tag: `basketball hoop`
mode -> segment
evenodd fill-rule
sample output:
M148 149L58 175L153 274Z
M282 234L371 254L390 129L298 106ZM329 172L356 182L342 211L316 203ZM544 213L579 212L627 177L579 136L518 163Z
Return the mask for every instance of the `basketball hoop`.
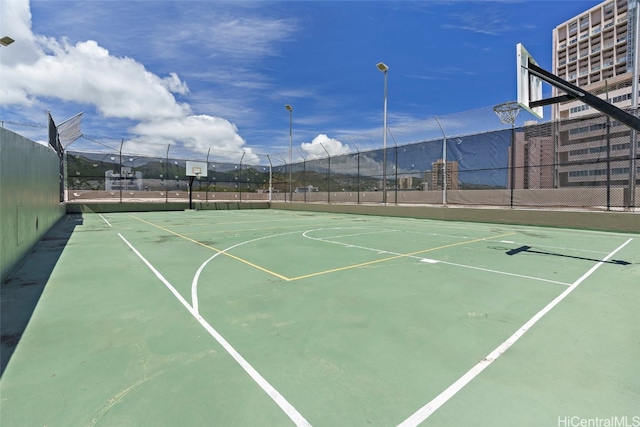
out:
M503 124L509 124L514 125L516 119L518 115L521 110L521 106L515 101L511 101L506 103L500 104L494 107L493 109L500 119Z

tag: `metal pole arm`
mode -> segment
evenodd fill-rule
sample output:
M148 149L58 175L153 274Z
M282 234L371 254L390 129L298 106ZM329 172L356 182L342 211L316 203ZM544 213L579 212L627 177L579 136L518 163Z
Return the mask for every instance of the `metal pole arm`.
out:
M549 84L566 92L569 96L579 100L612 118L613 118L635 130L640 131L640 119L613 105L606 101L601 99L585 90L578 87L554 75L534 64L529 63L528 68L529 72Z

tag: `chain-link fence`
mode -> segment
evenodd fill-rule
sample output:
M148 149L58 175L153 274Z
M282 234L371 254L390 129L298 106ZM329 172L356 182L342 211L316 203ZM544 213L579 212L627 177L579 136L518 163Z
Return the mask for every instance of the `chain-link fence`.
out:
M161 145L136 141L98 141L83 137L64 151L64 187L67 200L155 201L162 202L189 199L189 180L186 174L186 161L207 162L207 175L194 181L191 189L193 201L255 201L262 200L316 203L365 203L507 206L548 209L553 208L582 208L598 210L633 210L637 207L638 159L632 157L632 143L639 144L628 127L603 115L589 115L569 120L524 123L521 115L513 126L502 124L488 106L483 109L430 119L388 129L386 156L382 144L382 131L342 137L340 141L351 150L348 154L303 159L287 164L288 153L256 154L249 150L237 153L175 145Z

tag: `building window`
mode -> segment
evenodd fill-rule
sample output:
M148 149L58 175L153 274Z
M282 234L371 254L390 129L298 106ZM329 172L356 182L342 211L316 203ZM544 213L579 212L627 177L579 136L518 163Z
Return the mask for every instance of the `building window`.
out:
M569 24L569 34L570 36L576 34L577 32L577 21L575 21Z
M574 114L579 112L588 110L591 108L587 105L581 105L577 107L575 107L570 109L570 114Z
M569 134L572 135L576 135L589 132L589 127L587 126L583 127L570 129Z
M573 156L576 155L582 155L587 154L589 153L589 149L578 149L576 150L572 150L568 153Z
M589 26L589 15L587 15L580 18L580 29L583 30Z
M570 171L569 174L570 177L578 177L589 176L589 171L588 171L582 170L584 171Z
M609 3L604 6L603 11L605 18L606 18L613 14L614 3Z
M614 175L628 174L629 173L629 169L628 167L625 167L621 168L612 168L611 173Z
M631 93L627 93L629 94L626 94L614 97L611 101L612 103L616 103L624 101L629 100L632 98L632 94Z

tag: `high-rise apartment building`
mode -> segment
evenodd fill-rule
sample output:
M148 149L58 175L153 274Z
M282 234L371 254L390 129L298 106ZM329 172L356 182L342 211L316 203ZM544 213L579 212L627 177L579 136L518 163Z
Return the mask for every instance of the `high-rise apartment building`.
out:
M441 159L437 159L432 165L431 184L430 189L435 190L444 190L444 177L446 176L446 189L456 190L459 189L459 166L457 161L446 162L446 175L445 174L445 162Z
M553 73L561 78L605 99L608 94L611 103L620 108L627 108L631 106L631 86L634 49L635 15L628 8L630 0L607 0L557 26L553 31ZM578 100L553 105L553 119L568 119L598 113ZM554 87L554 95L558 95L559 90Z
M638 45L635 39L636 25L635 0L607 0L557 26L553 31L553 74L602 98L619 108L630 110L633 99L632 88L634 55ZM630 148L630 129L615 120L609 126L601 113L578 100L573 100L552 105L552 117L557 124L556 159L558 164L554 181L556 187L605 185L608 179L613 185L624 185L629 183L630 165L628 159ZM561 90L553 88L553 97L562 94ZM604 156L612 162L607 166L603 161Z

